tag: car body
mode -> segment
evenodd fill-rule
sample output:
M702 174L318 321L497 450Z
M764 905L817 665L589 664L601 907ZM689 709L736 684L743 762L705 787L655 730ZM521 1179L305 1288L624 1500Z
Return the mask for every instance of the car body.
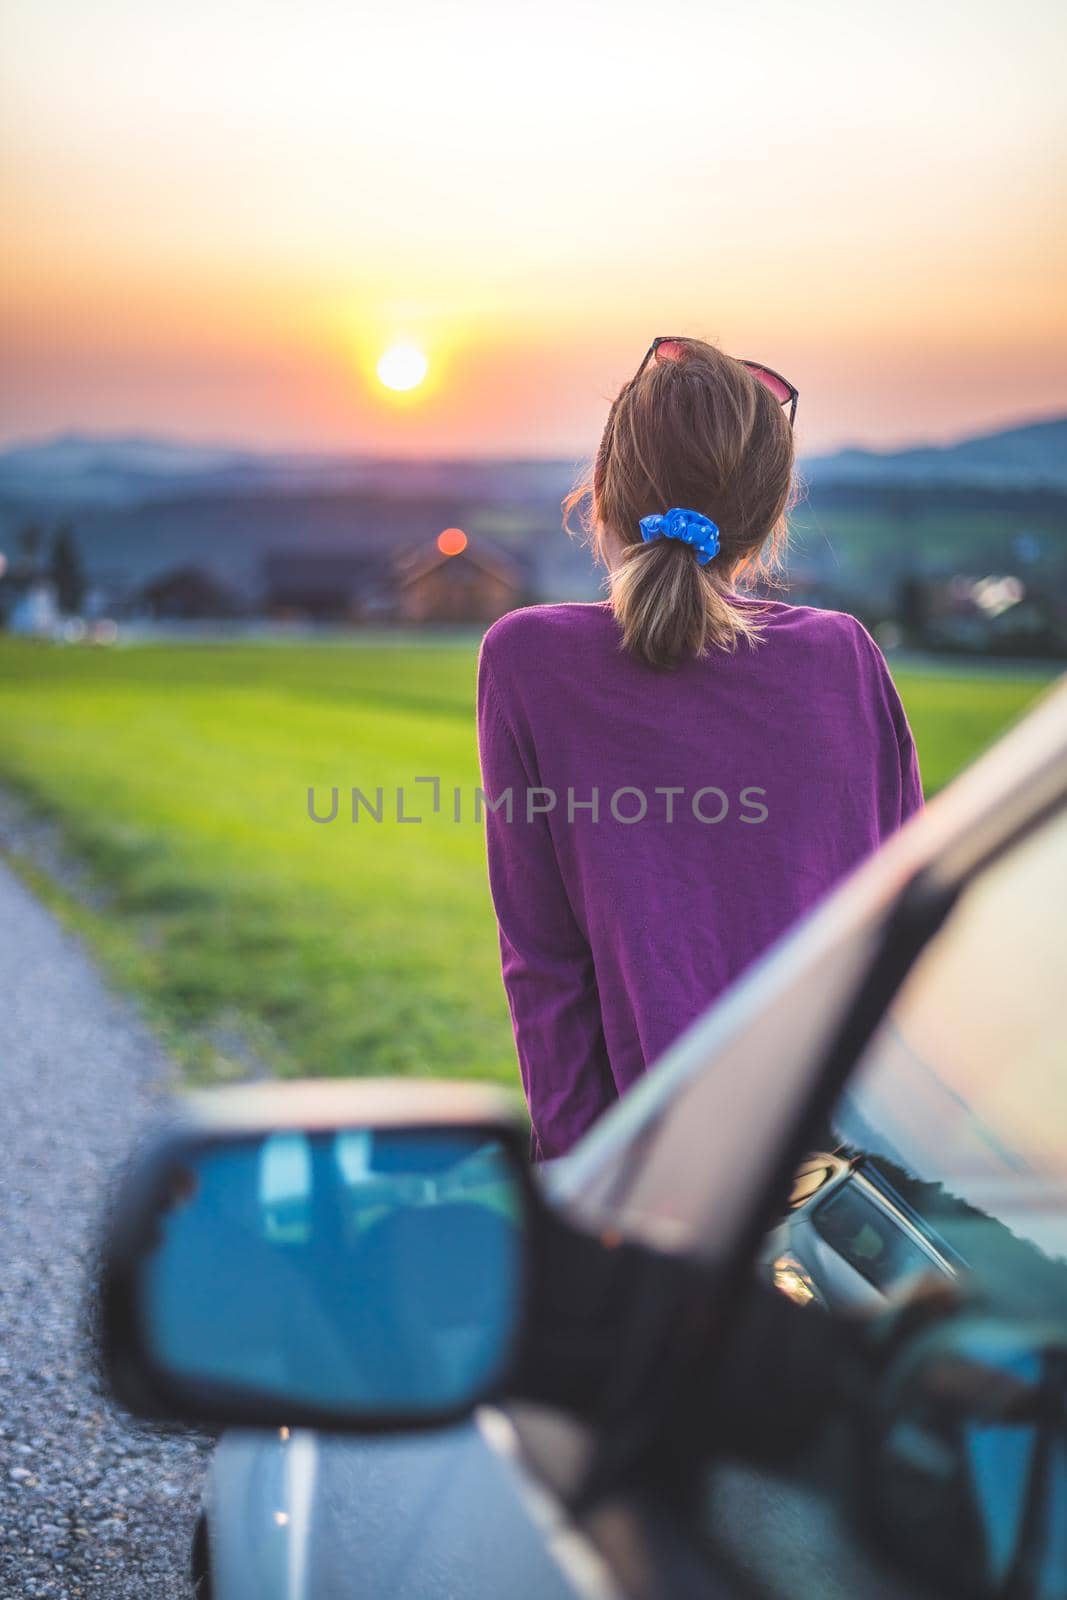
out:
M1057 1600L1067 1593L1067 1387L1067 1053L1061 986L1067 948L1067 685L1063 685L765 957L564 1159L535 1178L545 1210L608 1253L620 1243L701 1274L714 1290L706 1366L723 1378L705 1435L690 1425L662 1361L631 1370L611 1405L570 1407L503 1391L442 1432L363 1438L284 1426L223 1433L209 1473L194 1563L202 1594L218 1600L301 1600L368 1595L394 1600L693 1596L895 1600L954 1594ZM789 1376L792 1347L760 1349L744 1318L760 1273L782 1288L800 1327L832 1331L856 1317L892 1323L920 1279L942 1286L937 1328L904 1339L865 1415L869 1447L839 1465L837 1401L828 1387L821 1411ZM620 1351L633 1327L657 1308L625 1304L618 1319ZM964 1376L953 1392L928 1384L929 1371ZM862 1480L868 1520L851 1516L856 1476ZM993 1320L973 1333L975 1303Z
M769 1236L763 1258L772 1283L799 1304L816 1304L830 1310L877 1309L915 1278L934 1271L954 1280L965 1264L941 1241L867 1159L840 1152L811 1154L797 1169L786 1215Z

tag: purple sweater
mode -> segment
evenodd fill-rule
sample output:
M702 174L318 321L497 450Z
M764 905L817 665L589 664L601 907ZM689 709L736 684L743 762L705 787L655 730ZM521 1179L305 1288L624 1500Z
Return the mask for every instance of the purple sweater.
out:
M764 602L765 642L688 661L671 673L657 673L620 652L618 627L607 603L539 606L505 615L484 637L479 663L478 726L486 818L490 886L499 923L503 973L538 1160L559 1156L751 962L923 803L918 763L906 716L880 651L858 620L843 613Z

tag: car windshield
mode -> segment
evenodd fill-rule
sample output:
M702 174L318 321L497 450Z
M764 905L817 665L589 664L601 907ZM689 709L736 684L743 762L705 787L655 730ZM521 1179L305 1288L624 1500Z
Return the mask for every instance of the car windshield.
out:
M862 1159L869 1172L899 1196L935 1246L947 1245L995 1302L1019 1310L1062 1315L1067 1304L1067 1073L1063 1054L1064 1010L1063 958L1067 943L1067 815L1060 814L984 873L968 891L947 925L916 965L833 1113L832 1136L840 1154Z

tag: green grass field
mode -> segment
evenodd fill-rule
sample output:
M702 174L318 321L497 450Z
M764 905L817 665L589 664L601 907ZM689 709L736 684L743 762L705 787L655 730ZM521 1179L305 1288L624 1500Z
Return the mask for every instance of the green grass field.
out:
M482 832L469 803L478 780L473 707L476 641L364 640L350 644L145 645L118 649L60 648L0 638L0 780L53 822L96 893L75 899L35 874L35 883L91 940L117 979L138 992L194 1077L238 1072L247 1052L284 1074L432 1073L514 1080L512 1046L484 868ZM1047 682L1047 676L940 671L898 674L930 795L1012 722ZM344 821L347 790L385 788L403 787L408 795L430 792L412 780L439 774L447 803L419 825ZM342 791L339 823L317 827L306 816L309 785L326 804L333 784ZM464 793L464 822L450 820L452 786Z

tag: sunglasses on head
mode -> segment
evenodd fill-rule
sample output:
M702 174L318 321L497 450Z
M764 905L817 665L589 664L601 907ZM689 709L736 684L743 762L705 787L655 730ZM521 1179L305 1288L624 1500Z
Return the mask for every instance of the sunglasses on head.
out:
M789 407L789 423L793 426L799 395L798 390L786 379L772 369L759 362L743 359L741 363L763 384L780 404ZM673 336L660 336L653 340L635 376L639 377L652 358L667 361L682 359L687 339Z

